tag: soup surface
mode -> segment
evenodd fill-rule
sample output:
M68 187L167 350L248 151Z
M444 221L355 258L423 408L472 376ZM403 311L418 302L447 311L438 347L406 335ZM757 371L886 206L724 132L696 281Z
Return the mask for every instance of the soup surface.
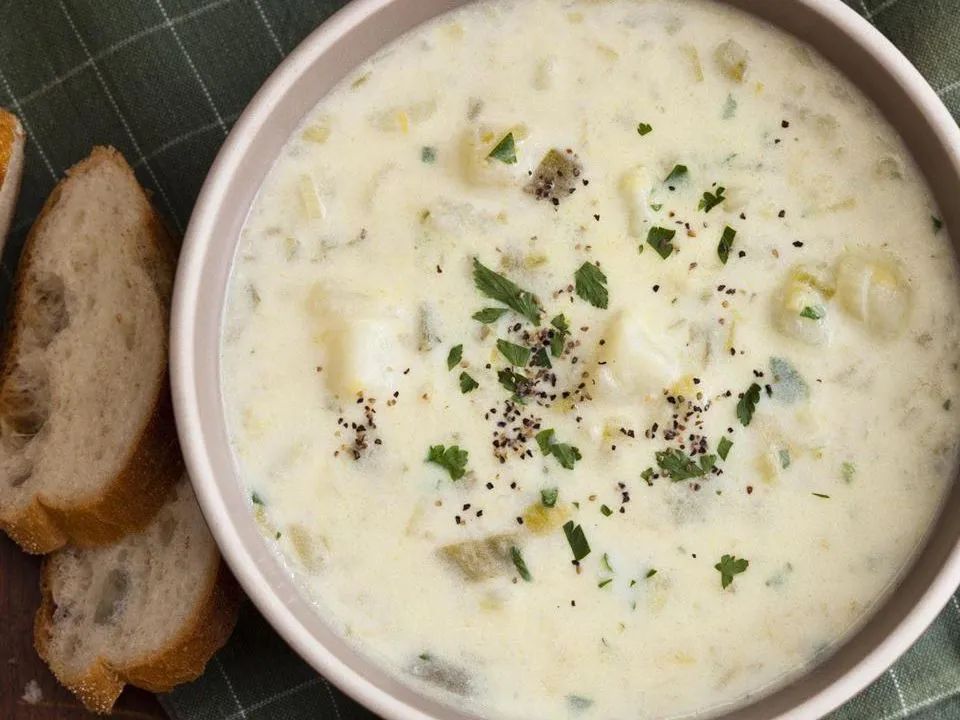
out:
M907 565L935 515L955 470L958 376L958 269L933 201L900 140L862 95L809 48L744 14L703 0L508 0L470 4L408 34L351 74L306 117L265 181L242 233L229 291L221 349L225 408L239 472L262 530L324 617L365 653L404 679L488 718L648 719L709 712L744 700L809 665L861 623Z

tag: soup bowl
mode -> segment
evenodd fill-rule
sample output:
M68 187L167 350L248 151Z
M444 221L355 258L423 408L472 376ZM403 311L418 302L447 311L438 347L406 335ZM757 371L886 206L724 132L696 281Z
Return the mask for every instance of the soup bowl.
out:
M177 274L172 322L171 369L174 402L182 447L205 516L227 562L253 602L288 644L318 671L353 698L388 720L458 720L476 717L423 695L365 658L333 631L298 588L257 529L231 453L223 405L219 348L228 281L241 229L261 184L291 133L320 99L347 74L382 47L424 21L464 4L464 0L355 0L309 36L270 77L237 122L210 171L189 224ZM868 23L839 0L719 0L767 21L814 47L867 95L902 137L941 207L946 228L960 227L960 131L933 90L904 56ZM960 581L960 488L955 483L912 566L859 630L823 661L779 688L719 716L727 720L816 717L831 711L870 683L915 641L949 599Z

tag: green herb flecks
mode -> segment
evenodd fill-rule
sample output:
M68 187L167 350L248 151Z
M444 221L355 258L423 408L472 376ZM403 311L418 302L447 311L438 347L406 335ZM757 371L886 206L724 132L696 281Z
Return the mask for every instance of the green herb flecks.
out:
M561 356L565 347L565 339L569 332L569 325L564 315L561 314L556 316L551 320L551 324L555 330L554 331L550 341L550 347L551 355L556 358Z
M514 394L518 400L520 395L530 384L530 379L523 375L509 368L505 368L498 371L497 375L499 383L506 389Z
M725 461L734 443L725 436L720 439L717 448L717 453L721 459Z
M790 467L791 463L791 457L788 449L781 449L778 454L779 454L780 465L782 469L786 469Z
M586 262L575 272L575 287L577 295L595 307L604 309L608 307L608 291L606 285L607 279L605 275L596 264Z
M804 318L816 321L825 317L826 311L822 306L816 305L818 306L805 306L800 313L800 316Z
M645 470L641 472L640 477L650 486L654 485L652 479L655 473L652 467L645 468Z
M719 563L714 566L716 570L720 572L722 589L725 589L732 583L735 576L746 571L749 565L749 561L741 558L739 559L734 556L724 554Z
M498 339L496 345L501 354L513 365L517 367L525 367L530 357L531 352L528 348L520 346L502 339Z
M737 101L733 97L732 95L728 95L723 107L722 116L723 119L730 119L735 116L738 105Z
M555 487L549 488L542 489L540 493L541 497L541 502L544 507L551 508L555 506L557 502L559 494L559 489Z
M757 405L760 399L760 387L757 383L753 383L745 393L741 397L738 402L736 412L738 418L743 426L748 426L752 419Z
M943 227L943 221L939 217L935 216L931 216L931 218L934 234L938 233Z
M646 123L640 122L637 127L637 131L640 136L644 136L650 133L653 129L651 125Z
M462 372L459 377L459 384L461 392L464 394L471 392L479 387L479 383L471 376L466 372Z
M734 229L728 226L725 226L720 240L717 249L718 256L722 263L726 264L737 233Z
M421 150L421 161L427 164L431 164L435 162L437 157L436 148L429 146L423 146Z
M647 242L663 259L668 259L675 249L671 241L675 238L676 230L654 226L648 231Z
M530 361L530 365L534 367L552 368L552 364L545 348L540 346L533 355Z
M526 318L534 324L538 324L540 317L540 309L533 294L522 289L510 280L483 265L478 259L474 258L473 265L473 275L476 288L484 295L505 305Z
M600 563L600 568L608 572L615 572L610 562L608 554L604 553L601 558Z
M708 191L704 192L702 197L698 205L698 210L702 210L706 213L708 213L717 206L723 203L726 198L724 194L725 192L725 187L719 185L714 193Z
M543 455L553 455L563 468L570 470L574 468L575 463L581 459L580 451L572 445L556 442L555 431L552 429L544 429L537 433L535 438L540 449Z
M570 695L566 698L571 709L576 712L581 712L590 708L593 704L593 700L577 695Z
M531 581L532 577L525 562L520 550L517 546L512 546L510 550L511 559L518 573L523 580L527 582Z
M477 321L484 324L490 324L500 319L500 318L509 311L504 308L485 308L472 315L472 318Z
M516 150L514 137L512 131L500 140L498 144L489 153L488 157L498 160L506 164L517 164L517 159Z
M459 344L453 347L452 347L447 356L447 364L448 370L451 370L461 362L463 354L463 344Z
M707 473L711 471L715 463L715 455L705 455L701 456L699 463L682 451L675 448L670 448L655 454L656 461L662 472L674 482L678 482L704 476Z
M645 579L647 579L651 578L658 573L657 569L653 568L650 568L645 575Z
M816 492L813 492L812 495L823 499L830 499L830 495L825 494Z
M446 448L442 445L430 446L426 461L440 466L447 470L452 480L457 480L461 478L465 475L468 456L468 451L460 449L456 444Z
M607 504L602 504L600 508L601 513L605 516L608 517L613 514L613 510L606 505Z
M685 179L688 175L688 169L685 165L677 164L666 177L664 181L665 184L675 183Z
M856 467L852 462L846 461L841 464L841 476L844 481L849 484L853 482L856 472Z
M574 560L580 561L592 552L581 526L576 524L572 521L567 521L563 526L563 530L574 556Z
M251 502L255 505L261 506L265 506L265 503L261 496L256 492L252 492L251 497Z

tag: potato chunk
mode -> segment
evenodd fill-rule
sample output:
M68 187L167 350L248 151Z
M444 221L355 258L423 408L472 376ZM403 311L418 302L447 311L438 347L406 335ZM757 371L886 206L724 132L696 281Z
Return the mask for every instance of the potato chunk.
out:
M820 345L829 342L831 328L827 301L832 293L832 288L816 271L805 267L798 267L791 271L777 297L774 314L778 328L783 334L811 345Z
M664 389L672 385L682 374L675 360L667 355L649 335L642 317L633 310L622 310L612 319L604 332L603 338L605 342L598 353L595 374L599 391L613 397L628 399L636 399L659 396Z
M461 145L461 156L464 178L468 184L480 186L507 186L519 183L526 173L515 158L511 163L509 153L498 153L499 157L490 155L497 147L507 147L503 144L509 135L508 145L512 142L514 154L518 154L521 142L526 136L526 130L522 126L506 127L481 126L472 128L465 133Z
M742 83L746 75L749 57L747 50L733 39L729 39L716 48L714 57L722 74L728 78L738 83Z
M643 166L638 166L626 172L620 181L620 190L625 202L628 215L628 230L630 235L635 238L645 238L650 221L649 195L652 188L652 181L649 171Z
M841 307L875 334L886 337L893 337L900 333L906 325L911 305L911 291L898 262L892 257L883 254L847 253L839 259L837 265L837 292Z

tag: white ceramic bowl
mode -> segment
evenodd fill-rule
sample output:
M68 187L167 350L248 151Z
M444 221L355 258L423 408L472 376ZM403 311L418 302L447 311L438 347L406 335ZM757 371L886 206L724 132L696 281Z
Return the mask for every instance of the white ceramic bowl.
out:
M203 511L224 555L246 592L272 625L305 660L351 696L388 720L460 720L471 716L433 701L405 686L358 654L333 632L300 594L257 530L229 448L221 395L219 344L227 284L240 231L257 190L288 137L315 103L352 69L384 45L429 18L463 4L465 0L355 0L306 39L272 75L239 119L210 171L190 221L177 273L172 324L171 368L175 408L182 447ZM902 135L935 194L948 228L960 227L960 132L940 100L912 65L882 35L839 0L721 0L774 23L815 47L854 81ZM955 486L915 565L866 625L833 655L800 678L751 704L722 716L726 720L817 717L838 706L876 678L919 637L960 583L960 490Z

